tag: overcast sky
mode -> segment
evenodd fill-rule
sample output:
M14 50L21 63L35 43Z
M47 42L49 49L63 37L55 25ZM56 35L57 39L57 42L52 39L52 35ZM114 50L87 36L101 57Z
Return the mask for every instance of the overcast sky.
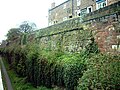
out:
M50 7L52 2L55 2L57 6L58 5L63 2L67 0L0 0L0 43L4 38L5 40L5 36L10 28L13 28L19 26L20 23L27 20L31 22L37 23L36 24L39 29L40 28L47 27L48 23L47 21L48 19L48 10Z

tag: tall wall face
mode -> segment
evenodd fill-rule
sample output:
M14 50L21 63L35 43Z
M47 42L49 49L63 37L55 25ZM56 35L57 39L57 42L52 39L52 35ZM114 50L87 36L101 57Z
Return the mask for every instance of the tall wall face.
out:
M119 22L115 22L111 21L113 22L102 23L104 22L100 23L96 23L98 24L94 23L94 25L91 25L95 28L93 29L95 33L95 35L94 33L95 41L96 41L101 52L114 53L120 53L120 23Z
M92 34L94 38L96 43L97 43L98 47L101 52L116 53L120 53L120 23L118 22L110 22L106 23L102 22L103 23L94 23L90 24L90 28L82 26L81 27L83 28L76 30L70 31L57 34L49 36L42 37L38 39L39 44L42 49L57 50L63 51L66 52L80 52L82 50L86 50L86 47L92 43L94 43L90 40L92 39Z
M86 45L87 46L89 42L90 44L90 37L91 39L90 31L83 31L83 29L78 29L76 30L65 32L58 34L50 36L43 37L39 39L40 44L39 42L41 48L44 49L57 50L67 52L80 52L83 48L84 50Z
M91 14L92 15L88 14L88 15L84 17L85 19L82 23L80 19L81 18L76 18L51 26L39 30L35 32L36 34L35 39L42 49L57 50L67 52L79 52L82 50L86 50L88 46L92 44L93 42L93 37L98 46L98 47L101 52L116 53L120 53L120 10L119 4L115 4L116 6L113 5L105 8L105 10L103 9L99 9L101 10L96 12L96 11ZM100 13L100 11L103 11L103 12ZM100 14L102 13L104 13L105 14ZM95 12L95 17L94 15Z

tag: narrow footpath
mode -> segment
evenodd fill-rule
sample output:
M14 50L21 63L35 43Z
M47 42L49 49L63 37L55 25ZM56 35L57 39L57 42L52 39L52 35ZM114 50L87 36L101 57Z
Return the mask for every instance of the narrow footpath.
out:
M2 71L4 76L3 77L5 78L7 87L7 90L13 90L12 85L10 79L8 75L5 67L1 57L0 58L1 69ZM2 90L1 88L0 90Z
M3 87L2 77L1 72L1 68L0 71L0 90L4 90Z

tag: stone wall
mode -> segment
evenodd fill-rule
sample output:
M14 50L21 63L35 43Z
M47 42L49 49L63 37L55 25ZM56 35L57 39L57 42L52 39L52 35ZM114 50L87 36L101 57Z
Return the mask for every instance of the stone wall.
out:
M87 46L92 43L92 38L93 36L101 52L112 52L120 53L120 15L120 7L119 3L112 5L94 12L85 16L82 23L80 17L75 18L61 23L44 28L34 32L35 36L35 41L39 44L42 49L59 50L66 52L79 52L84 49L86 49ZM100 14L100 11L104 11L102 12Z
M118 2L113 4L100 9L85 15L83 18L84 23L85 22L90 21L94 21L98 19L103 19L101 18L105 19L109 18L110 15L117 15L116 16L117 19L118 15L119 13L120 15L120 1ZM116 17L114 16L112 16L114 17Z
M78 29L69 31L56 34L52 35L50 35L43 37L39 38L38 41L40 45L41 48L44 49L57 50L67 52L80 52L83 48L84 50L86 45L87 47L87 43L88 45L90 38L91 40L91 36L90 31L88 31L82 28L80 30L80 28Z
M118 22L108 21L110 22L104 23L105 22L99 23L95 23L91 26L95 28L93 29L95 34L94 33L95 41L96 41L101 52L116 53L120 53L120 23Z

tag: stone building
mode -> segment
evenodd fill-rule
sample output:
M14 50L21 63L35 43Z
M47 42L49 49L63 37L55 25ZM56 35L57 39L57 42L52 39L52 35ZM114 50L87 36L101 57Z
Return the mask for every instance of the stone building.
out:
M48 26L53 25L60 22L73 18L87 13L91 12L95 10L95 4L94 0L68 0L64 2L57 6L56 7L54 1L51 5L51 9L49 9L49 14L48 17L49 15L48 21L48 25L50 25Z
M51 9L49 9L48 25L50 26L51 25L55 25L53 24L59 23L66 20L76 17L84 15L88 13L92 12L101 8L103 8L107 6L117 2L120 1L120 0L68 0L64 2L57 6L55 6L55 3L52 3L51 5Z
M68 0L66 1L61 4L57 6L56 7L54 2L53 4L52 2L51 9L49 9L49 18L48 19L49 25L52 25L66 20L75 16L75 10L77 9L76 4L76 0Z
M95 0L80 0L81 2L78 10L80 10L80 15L83 15L91 12L96 10L96 4Z

